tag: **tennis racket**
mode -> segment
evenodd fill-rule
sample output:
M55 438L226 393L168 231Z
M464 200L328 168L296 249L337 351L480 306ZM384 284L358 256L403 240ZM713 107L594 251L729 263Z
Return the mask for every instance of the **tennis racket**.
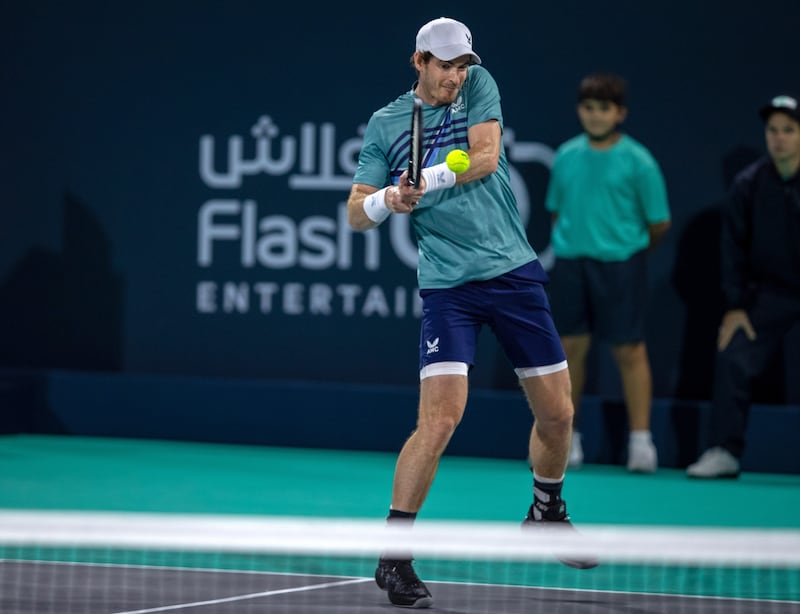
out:
M421 100L415 97L412 112L410 135L409 163L408 170L408 183L416 188L420 185L422 165L423 133L422 118L423 105Z

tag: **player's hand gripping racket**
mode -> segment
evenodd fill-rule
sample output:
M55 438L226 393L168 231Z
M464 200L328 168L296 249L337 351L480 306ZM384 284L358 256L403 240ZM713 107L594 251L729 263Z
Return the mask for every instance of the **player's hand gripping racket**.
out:
M415 96L412 114L410 133L409 168L408 169L408 183L415 187L419 187L421 179L423 138L422 113L423 106L421 100Z

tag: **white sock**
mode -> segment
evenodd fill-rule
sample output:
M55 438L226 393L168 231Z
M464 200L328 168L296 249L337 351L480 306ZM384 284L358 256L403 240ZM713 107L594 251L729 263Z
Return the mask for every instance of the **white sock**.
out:
M637 430L630 432L630 443L649 443L652 441L651 430Z

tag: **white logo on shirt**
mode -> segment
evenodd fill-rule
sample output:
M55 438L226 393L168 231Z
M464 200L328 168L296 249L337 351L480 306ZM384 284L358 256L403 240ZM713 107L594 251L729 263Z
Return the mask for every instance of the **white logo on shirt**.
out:
M450 109L451 113L456 113L464 110L465 106L464 104L462 95L459 95L457 99L451 105Z

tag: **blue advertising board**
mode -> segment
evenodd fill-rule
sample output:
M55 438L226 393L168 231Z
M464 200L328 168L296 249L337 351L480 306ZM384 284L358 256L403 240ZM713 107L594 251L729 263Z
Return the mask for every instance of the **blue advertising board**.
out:
M3 218L0 250L0 366L180 375L416 385L419 308L415 275L416 253L407 218L396 216L378 229L359 235L347 226L345 205L366 122L372 112L411 86L415 77L408 62L419 25L443 13L464 20L473 30L475 47L498 82L503 97L506 145L515 192L531 243L547 262L550 222L542 204L554 148L578 131L574 96L581 76L596 69L619 72L630 82L630 114L624 128L650 148L665 172L674 227L650 260L649 342L656 396L707 396L717 304L715 216L733 171L763 152L763 130L755 110L772 95L798 87L792 46L800 12L798 2L618 2L601 10L593 3L444 3L410 12L372 3L305 7L246 2L177 2L115 5L89 0L76 3L20 3L8 9L0 27ZM488 334L480 348L473 385L499 389L517 386L503 355ZM619 386L610 358L598 349L587 392L615 395Z

